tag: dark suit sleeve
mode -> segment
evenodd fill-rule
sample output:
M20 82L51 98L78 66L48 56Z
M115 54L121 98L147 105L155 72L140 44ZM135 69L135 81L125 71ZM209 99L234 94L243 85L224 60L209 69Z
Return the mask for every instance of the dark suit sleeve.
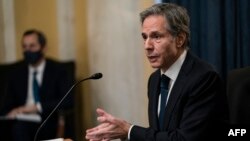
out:
M1 115L4 115L11 111L14 108L24 105L26 101L27 89L27 84L24 82L27 82L27 74L28 76L26 65L20 63L20 64L15 63L9 71L8 78L6 83L7 83L6 93L4 98L2 112L1 110Z
M147 128L136 126L133 127L130 134L130 140L133 141L198 141L205 140L209 137L213 135L211 127L216 128L214 125L218 125L215 121L216 115L219 116L219 111L221 110L217 107L220 97L221 92L222 94L222 83L217 73L213 72L208 72L203 75L199 76L198 79L191 80L193 78L189 78L193 83L194 84L188 83L188 87L182 97L179 105L183 106L181 111L178 111L180 116L171 115L171 118L175 119L170 121L174 122L179 124L170 130L163 131L159 131L151 127ZM172 124L171 122L168 124Z
M5 115L9 113L7 112L9 112L14 108L18 106L19 105L15 105L19 102L17 102L18 98L14 96L16 95L12 94L15 93L12 91L15 91L15 87L13 87L13 84L9 82L8 85L7 89L7 93L5 95L3 103L3 106L1 110L0 115Z

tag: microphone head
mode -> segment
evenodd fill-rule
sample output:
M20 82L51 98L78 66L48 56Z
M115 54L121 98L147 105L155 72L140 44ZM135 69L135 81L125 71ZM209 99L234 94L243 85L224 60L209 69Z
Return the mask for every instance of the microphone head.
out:
M93 74L90 78L91 79L98 79L102 78L103 74L102 76L102 73L97 73Z

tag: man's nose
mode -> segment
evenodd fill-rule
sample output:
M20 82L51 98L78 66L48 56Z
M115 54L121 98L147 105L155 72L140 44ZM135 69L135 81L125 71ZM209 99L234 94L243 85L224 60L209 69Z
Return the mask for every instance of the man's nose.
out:
M153 49L153 44L152 39L148 38L144 41L144 47L146 50L150 50Z

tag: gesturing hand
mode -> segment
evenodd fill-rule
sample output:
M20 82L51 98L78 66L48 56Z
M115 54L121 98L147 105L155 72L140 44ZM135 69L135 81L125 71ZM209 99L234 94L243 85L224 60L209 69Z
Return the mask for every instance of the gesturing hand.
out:
M124 138L126 138L131 124L130 124L124 120L117 118L108 113L101 109L97 109L98 118L97 119L100 123L99 125L91 129L88 129L86 132L86 139L90 140L91 141L109 141L113 139Z

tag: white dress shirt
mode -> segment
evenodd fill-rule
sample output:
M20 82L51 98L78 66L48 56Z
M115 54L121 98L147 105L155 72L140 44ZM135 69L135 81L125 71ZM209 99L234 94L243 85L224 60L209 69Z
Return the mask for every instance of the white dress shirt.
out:
M28 71L28 95L26 101L26 106L35 104L35 102L33 92L32 86L33 80L32 82L33 78L33 74L36 70L36 73L37 71L36 78L38 82L38 86L39 84L40 88L42 83L44 71L46 63L46 62L44 59L36 68L30 65L29 64ZM42 109L41 104L39 101L36 105L40 113L41 111L42 113Z
M166 105L167 105L169 97L171 93L171 91L176 80L180 70L184 61L186 57L187 52L185 49L184 51L176 61L170 66L168 70L165 71L167 72L163 72L161 69L161 74L163 74L170 78L169 84L168 88L169 87L168 95L167 96ZM158 115L159 117L160 109L160 102L158 102ZM161 101L161 95L159 95L159 101Z

